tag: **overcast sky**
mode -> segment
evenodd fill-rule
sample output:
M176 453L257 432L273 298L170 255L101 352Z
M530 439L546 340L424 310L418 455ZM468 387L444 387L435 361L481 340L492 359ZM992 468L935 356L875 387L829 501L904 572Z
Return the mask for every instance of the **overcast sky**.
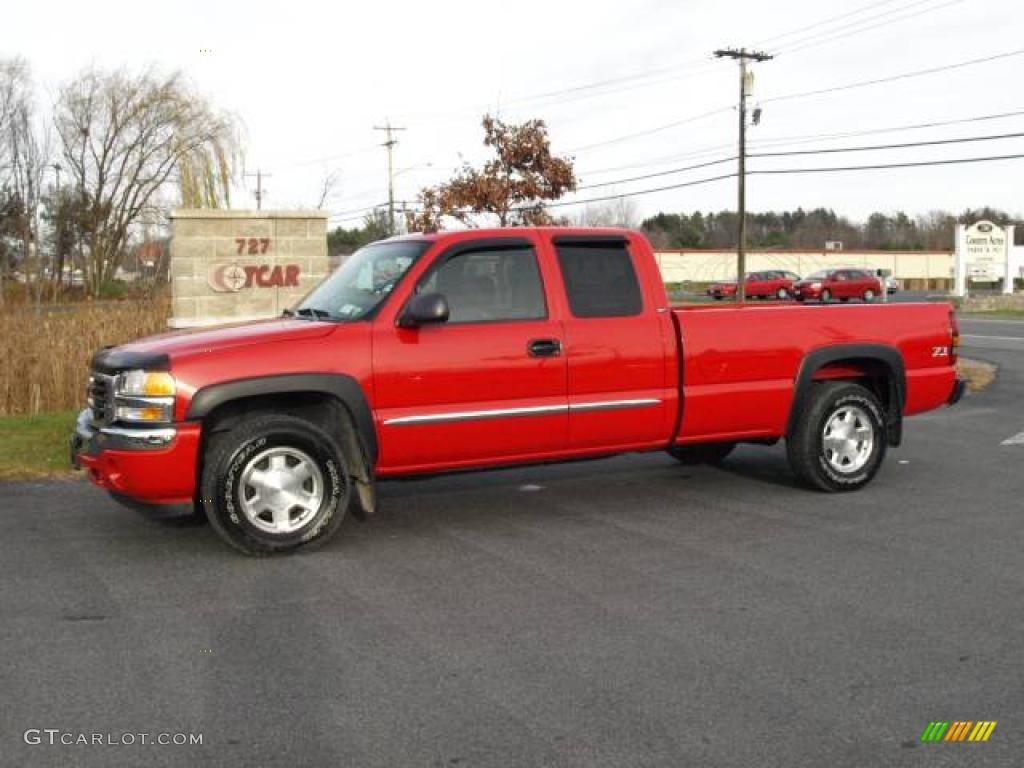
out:
M335 170L341 179L326 207L344 213L386 200L385 155L374 127L389 118L405 128L396 151L398 198L413 199L419 186L446 178L460 161L482 158L480 116L488 108L509 121L535 117L547 120L555 152L574 155L581 185L609 182L731 156L736 136L737 65L711 56L716 47L760 46L779 55L757 66L753 106L763 101L761 125L749 129L750 152L771 141L1024 111L1023 55L890 83L774 102L772 98L947 65L1024 48L1024 5L1016 0L775 0L768 2L693 0L458 2L289 2L61 3L39 0L5 5L0 56L23 55L33 67L43 100L51 100L60 82L85 66L182 69L211 100L241 117L247 136L246 169L267 171L265 208L314 205L324 176ZM838 174L751 176L748 185L748 210L827 206L859 220L874 210L919 212L990 205L1023 212L1024 159L999 162ZM1024 138L884 151L752 159L748 168L793 168L1024 154ZM773 146L777 150L851 146L1024 132L1024 115L995 120ZM735 179L634 197L641 213L734 208ZM578 199L649 189L731 172L731 163L580 191ZM251 204L253 181L235 199L236 208ZM653 129L716 110L721 112L662 130Z

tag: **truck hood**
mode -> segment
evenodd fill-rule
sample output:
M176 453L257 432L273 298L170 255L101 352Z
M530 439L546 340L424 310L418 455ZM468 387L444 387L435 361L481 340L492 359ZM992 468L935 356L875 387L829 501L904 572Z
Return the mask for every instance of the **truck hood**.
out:
M132 368L167 369L175 358L244 346L320 337L329 334L336 326L332 323L296 318L276 318L268 320L173 332L145 338L122 345L101 350L93 359L93 368L99 371L111 373Z

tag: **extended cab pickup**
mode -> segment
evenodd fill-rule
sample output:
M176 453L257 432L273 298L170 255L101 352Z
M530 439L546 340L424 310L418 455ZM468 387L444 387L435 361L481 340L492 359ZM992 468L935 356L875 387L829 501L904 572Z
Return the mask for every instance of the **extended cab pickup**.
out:
M852 491L871 481L889 446L900 442L904 417L956 402L964 389L955 372L958 343L957 320L949 304L831 305L700 305L671 309L651 247L639 233L622 230L540 228L465 231L392 238L360 249L283 318L150 338L97 352L89 385L89 408L81 413L72 442L72 459L117 498L135 503L194 505L228 543L249 554L284 551L330 537L347 511L361 517L375 511L375 481L405 475L663 449L684 463L721 461L738 442L771 444L785 437L791 468L806 485L826 491Z

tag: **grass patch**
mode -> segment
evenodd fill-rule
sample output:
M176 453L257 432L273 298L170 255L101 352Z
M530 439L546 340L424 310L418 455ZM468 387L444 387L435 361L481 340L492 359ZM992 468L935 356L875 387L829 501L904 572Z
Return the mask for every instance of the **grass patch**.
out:
M73 411L59 411L33 415L11 416L0 417L0 480L28 479L69 473L71 469L69 462L69 439L74 426L77 413Z
M968 392L977 392L983 390L994 382L997 372L997 366L992 364L965 358L959 358L957 365L957 369L960 376L967 380Z

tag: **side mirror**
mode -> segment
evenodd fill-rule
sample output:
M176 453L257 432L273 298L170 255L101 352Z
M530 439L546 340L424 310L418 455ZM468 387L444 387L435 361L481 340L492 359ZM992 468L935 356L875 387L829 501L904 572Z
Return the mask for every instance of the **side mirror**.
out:
M449 315L449 307L446 299L441 293L427 293L414 295L397 322L400 327L410 329L417 328L423 325L447 322Z

